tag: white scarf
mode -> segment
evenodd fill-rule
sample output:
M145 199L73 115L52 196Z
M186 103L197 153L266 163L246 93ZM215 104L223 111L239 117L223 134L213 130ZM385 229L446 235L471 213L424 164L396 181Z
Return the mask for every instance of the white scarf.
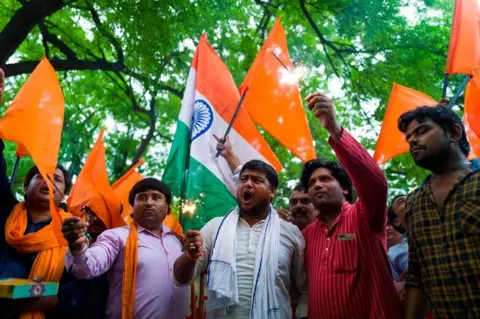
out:
M227 308L239 304L236 267L236 253L235 249L236 231L239 218L239 210L238 206L224 217L214 239L211 258L209 264L207 278L207 289L208 293L207 314L210 319L217 311L224 312ZM265 220L265 224L256 253L255 270L250 312L250 319L260 319L279 318L280 314L275 291L275 281L278 265L278 249L280 234L280 219L276 211L270 206L270 213Z

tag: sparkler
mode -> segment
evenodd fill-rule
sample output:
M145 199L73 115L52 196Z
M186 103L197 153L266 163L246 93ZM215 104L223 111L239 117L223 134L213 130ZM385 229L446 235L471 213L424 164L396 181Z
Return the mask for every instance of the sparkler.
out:
M196 207L196 203L200 201L198 200L196 200L192 202L186 201L183 203L182 204L182 211L183 213L187 213L191 216L193 216L195 213Z

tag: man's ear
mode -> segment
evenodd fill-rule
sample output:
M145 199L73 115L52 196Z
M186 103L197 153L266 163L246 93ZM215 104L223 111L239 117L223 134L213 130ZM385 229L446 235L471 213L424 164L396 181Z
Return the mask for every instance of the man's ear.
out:
M463 133L462 127L458 124L454 124L451 129L450 132L450 138L452 142L457 143L459 142L462 137Z

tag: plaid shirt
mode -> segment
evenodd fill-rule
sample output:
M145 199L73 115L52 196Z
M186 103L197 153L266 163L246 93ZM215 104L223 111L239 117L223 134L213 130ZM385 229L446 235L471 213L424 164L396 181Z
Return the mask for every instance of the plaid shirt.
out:
M428 296L435 318L480 318L480 160L473 160L469 169L460 176L446 198L442 207L438 207L434 201L428 177L424 184L410 194L406 206L406 218L408 226L409 244L409 262L406 286L419 288L424 290Z

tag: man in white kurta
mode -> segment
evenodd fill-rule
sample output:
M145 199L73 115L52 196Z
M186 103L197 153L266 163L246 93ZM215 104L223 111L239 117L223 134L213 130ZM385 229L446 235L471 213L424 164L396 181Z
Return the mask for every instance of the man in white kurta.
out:
M305 243L302 235L296 226L279 218L277 212L270 206L278 181L274 168L260 161L250 161L242 167L237 193L238 206L225 216L213 219L202 228L201 232L193 231L186 232L185 253L176 260L174 268L174 283L178 285L188 285L199 277L203 272L207 271L207 289L208 293L207 310L208 318L292 318L289 292L292 282L295 282L300 293L296 314L297 318L307 317L307 284L303 258Z

